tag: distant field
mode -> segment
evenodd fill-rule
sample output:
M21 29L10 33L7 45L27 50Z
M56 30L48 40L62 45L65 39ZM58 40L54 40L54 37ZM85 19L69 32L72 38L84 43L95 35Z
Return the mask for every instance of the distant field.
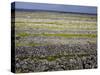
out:
M48 12L39 12L37 11L33 12L17 11L15 15L15 35L16 41L15 39L16 45L16 72L30 72L47 71L64 70L77 69L81 69L96 68L97 66L97 24L97 17L96 15L78 14L66 13ZM13 16L12 18L14 18ZM14 22L13 20L12 22ZM20 63L21 62L23 63ZM40 67L42 68L39 68Z

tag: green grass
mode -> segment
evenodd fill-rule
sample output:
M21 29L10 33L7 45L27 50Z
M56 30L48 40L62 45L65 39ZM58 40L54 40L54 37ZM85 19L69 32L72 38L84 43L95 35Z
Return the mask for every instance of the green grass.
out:
M58 17L64 18L62 17L69 17L74 18L72 17L79 18L88 18L88 19L92 18L96 18L96 16L84 14L83 15L81 14L76 14L68 13L64 13L50 12L37 12L39 11L35 12L23 12L25 13L18 11L16 13L17 17L21 17L19 16L24 17L26 16L27 18L27 15L31 17L34 17L39 18L37 17L41 18L42 17L43 18L48 17L46 18L53 17L53 18L55 17L59 18Z
M91 20L98 20L96 19L96 16L94 17L93 16L90 17L90 16L87 15L81 15L82 16L74 15L73 17L72 15L61 15L60 13L59 15L56 15L57 14L50 15L46 13L43 16L42 14L38 14L36 15L34 14L34 15L30 15L30 17L29 20L33 19L34 18L34 19L53 19L53 20L62 19L62 20L70 20L70 19L73 19L73 20L80 20L80 21L83 20L84 21L85 20L86 21L87 20L91 21ZM24 16L22 13L21 16L22 18L20 18L17 16L16 20L18 20L19 21L20 19L23 19L23 17L24 17L25 20L25 15L27 19L27 15L29 16L29 14L25 14ZM23 15L23 16L22 16Z
M41 34L44 36L52 36L65 37L89 37L93 38L97 36L94 34Z
M16 25L16 30L20 30L29 29L42 29L55 30L55 29L58 30L70 30L68 29L73 30L71 29L78 30L96 30L97 28L95 23L91 23L87 24L88 23L84 24L86 23L64 23L60 22L62 23L56 22L25 22L27 23L22 22L18 22L14 25ZM37 24L38 24L38 25L37 26Z
M47 56L49 57L45 58L46 59L49 61L53 61L57 59L55 56Z
M16 43L17 48L19 46L33 46L31 47L38 46L45 46L46 44L34 43L27 43L29 44L23 43Z
M16 43L17 48L19 46L37 46L39 44L35 44L33 43L34 44L29 44L21 43Z
M16 34L16 36L23 37L30 36L30 34L28 33L18 33L20 34Z
M89 23L85 22L83 23L82 21L82 24L80 20L80 23L74 22L70 22L70 20L67 24L65 21L61 21L51 22L18 22L20 21L16 22L16 26L28 26L28 24L32 24L34 26L36 24L42 24L40 25L47 24L51 24L55 25L53 24L57 25L61 25L59 26L63 25L66 26L66 24L70 26L72 25L72 26L76 25L81 26L79 25L84 26L82 25L86 26L90 26L91 28L91 24L92 25L96 26L98 24L95 22L92 23L90 22L91 23L87 22Z
M20 34L16 34L16 36L22 37L35 36L45 36L50 37L54 36L57 37L55 36L60 37L71 38L75 37L84 38L96 38L98 36L95 34L52 34L48 33L48 34L43 33L39 34L35 34L23 33L18 33Z
M67 55L61 55L57 54L54 56L46 56L42 57L38 56L31 56L27 55L23 57L19 57L19 59L23 60L29 58L32 60L35 60L33 59L38 60L44 60L45 59L51 62L52 61L54 61L59 58L64 57L66 58L64 59L69 59L74 57L75 59L77 55L79 57L81 58L85 56L96 55L94 54L83 53L81 54L82 53L78 54L72 54L68 53Z

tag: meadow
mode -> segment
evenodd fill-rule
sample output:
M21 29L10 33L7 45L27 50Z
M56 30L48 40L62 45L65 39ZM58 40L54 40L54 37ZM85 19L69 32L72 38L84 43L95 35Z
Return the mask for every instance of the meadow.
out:
M15 40L16 54L15 58L16 64L16 71L17 73L24 72L33 72L50 71L69 70L84 69L88 69L97 68L97 15L81 14L55 12L37 11L16 11L15 17L11 17L13 18L11 19L15 18Z

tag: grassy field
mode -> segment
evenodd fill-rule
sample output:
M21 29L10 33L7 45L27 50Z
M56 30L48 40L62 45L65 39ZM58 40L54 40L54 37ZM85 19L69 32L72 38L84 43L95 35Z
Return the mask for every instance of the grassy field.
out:
M48 12L37 12L39 11L32 12L20 11L16 11L15 18L15 31L16 41L15 39L16 45L16 72L32 72L51 71L67 70L82 69L87 69L96 68L97 66L97 17L96 15L78 14L66 13ZM12 22L14 22L13 19ZM14 18L13 16L12 19Z

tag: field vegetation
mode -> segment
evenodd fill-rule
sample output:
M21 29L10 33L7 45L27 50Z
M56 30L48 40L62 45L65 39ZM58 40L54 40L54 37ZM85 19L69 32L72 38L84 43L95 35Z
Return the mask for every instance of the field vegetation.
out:
M16 59L16 71L17 73L24 72L33 72L50 71L69 70L82 69L86 69L97 68L97 16L95 15L82 14L66 13L53 12L49 12L41 11L43 12L35 11L31 12L25 11L16 11L15 17L13 17L11 18L13 19L15 18L15 34L16 56L15 61Z

